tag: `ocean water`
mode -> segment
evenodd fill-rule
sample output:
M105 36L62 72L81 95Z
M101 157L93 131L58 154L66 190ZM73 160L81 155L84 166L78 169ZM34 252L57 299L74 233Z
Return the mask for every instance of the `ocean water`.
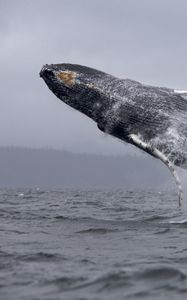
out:
M0 299L5 300L45 300L56 300L65 299L69 300L130 299L187 299L187 208L178 209L176 192L128 191L123 190L107 191L57 190L44 190L36 189L30 190L21 189L17 190L0 190Z

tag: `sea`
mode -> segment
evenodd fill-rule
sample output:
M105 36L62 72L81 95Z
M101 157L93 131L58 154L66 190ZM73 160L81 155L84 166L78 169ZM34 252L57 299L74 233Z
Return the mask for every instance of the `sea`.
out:
M187 205L184 204L182 208L178 207L177 195L175 191L124 190L78 190L58 189L52 190L36 188L37 189L0 189L0 300L85 300L158 299L162 300L169 299L187 299Z

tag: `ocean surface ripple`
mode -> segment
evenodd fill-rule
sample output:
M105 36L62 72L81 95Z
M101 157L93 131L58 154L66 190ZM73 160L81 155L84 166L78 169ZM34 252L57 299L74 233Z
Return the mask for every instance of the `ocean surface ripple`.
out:
M28 189L0 189L0 196L0 299L7 300L56 300L65 299L69 300L130 299L187 299L187 245L186 241L187 219L186 209L177 209L177 198L175 192L131 191L120 190L110 191L54 190Z

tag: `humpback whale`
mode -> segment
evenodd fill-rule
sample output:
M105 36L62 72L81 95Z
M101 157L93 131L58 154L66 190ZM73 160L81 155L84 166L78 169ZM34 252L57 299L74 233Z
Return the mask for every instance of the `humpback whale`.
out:
M99 129L104 132L133 145L141 149L156 158L160 159L170 170L178 187L178 192L179 206L181 205L183 196L180 180L174 166L187 168L187 91L181 91L164 87L157 87L148 85L129 79L120 79L111 75L95 69L80 65L63 63L65 64L53 64L43 66L40 72L40 77L42 77L49 88L57 97L65 103L86 115L96 122Z

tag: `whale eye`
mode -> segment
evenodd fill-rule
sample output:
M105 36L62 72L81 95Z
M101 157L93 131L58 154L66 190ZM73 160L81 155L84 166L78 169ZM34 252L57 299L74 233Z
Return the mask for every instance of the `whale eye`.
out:
M58 73L57 76L60 80L62 80L65 85L69 86L73 86L75 84L75 80L76 76L75 72L67 71L62 71Z

